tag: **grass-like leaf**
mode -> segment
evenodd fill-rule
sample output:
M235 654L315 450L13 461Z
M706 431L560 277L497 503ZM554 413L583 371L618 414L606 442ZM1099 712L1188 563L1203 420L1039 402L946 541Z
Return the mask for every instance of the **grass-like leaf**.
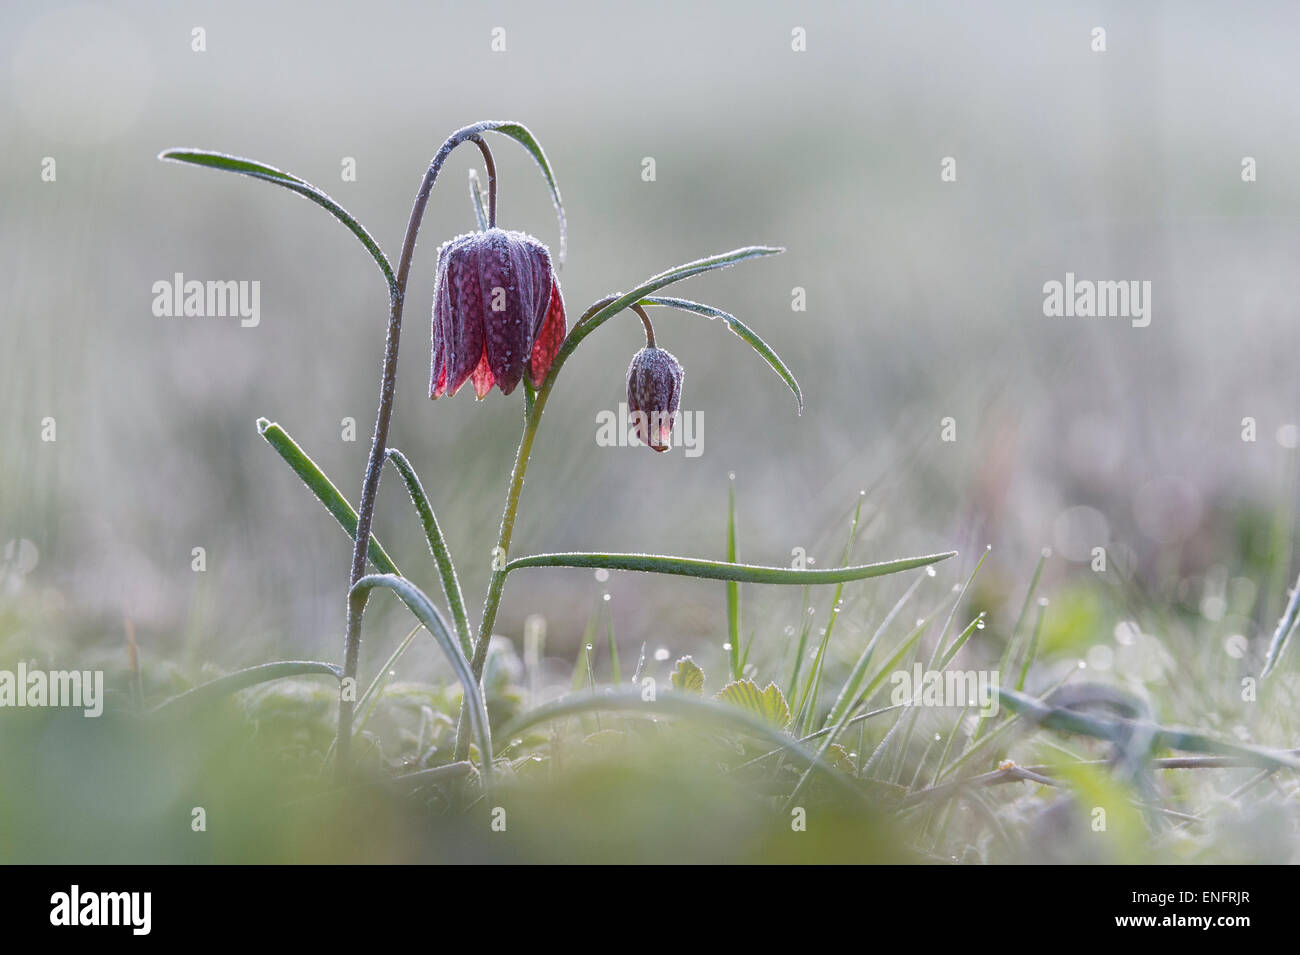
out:
M1121 744L1132 735L1134 727L1149 730L1153 748L1166 747L1183 751L1235 757L1262 769L1287 769L1300 772L1300 755L1220 740L1199 733L1155 725L1142 721L1105 719L1070 709L1052 706L1046 702L1008 689L998 688L1000 703L1027 720L1045 728L1084 735Z
M865 676L876 646L884 633L926 577L922 575L913 582L895 604L878 627L855 663L827 717L827 725L837 724L845 715L853 704L860 686Z
M257 161L211 151L188 148L175 148L160 152L158 159L186 163L246 175L282 186L308 199L325 209L348 228L362 244L383 273L389 289L390 297L398 294L398 284L393 268L375 240L361 224L339 204L319 188L292 174Z
M741 679L740 628L740 605L739 582L729 580L726 584L726 596L731 677L733 681ZM727 561L734 565L737 561L736 523L735 514L735 488L733 480L728 486Z
M376 588L388 589L394 592L433 636L452 666L462 686L472 729L482 757L482 770L486 779L491 775L493 755L487 711L480 684L474 677L468 660L439 612L427 596L409 580L392 574L362 576L353 588L353 593L367 593Z
M475 215L478 231L486 231L489 227L488 217L485 207L485 200L479 184L479 180L476 170L470 168L469 173L469 187L471 200Z
M572 552L533 555L514 559L506 563L506 572L529 567L560 567L623 570L762 584L832 584L887 575L935 563L956 555L954 551L865 565L823 569L799 569L754 565L659 555Z
M259 432L291 467L351 538L355 540L358 518L355 510L317 465L279 425L261 417L257 423ZM400 576L400 571L372 533L369 545L369 558L381 572Z
M1267 676L1276 665L1292 634L1300 623L1300 579L1298 579L1272 637L1260 678Z
M518 716L499 730L498 737L509 742L536 726L555 719L603 711L630 713L648 716L673 716L728 726L773 744L805 764L815 765L836 785L862 802L867 803L867 795L807 747L763 718L739 706L707 699L691 693L677 692L664 694L653 700L643 700L640 689L565 697Z
M556 374L559 367L585 337L616 314L661 289L687 278L706 272L729 267L752 258L782 253L785 249L776 247L752 246L737 249L684 264L653 276L630 291L612 299L606 304L586 314L573 326L552 367L552 375Z
M801 389L792 373L779 356L764 340L733 315L715 307L679 298L651 296L641 300L640 304L670 307L714 318L721 318L733 333L750 345L785 382L797 400L798 413L802 413L804 405Z
M472 634L466 612L464 600L454 565L439 525L418 476L406 457L398 449L389 448L386 453L388 458L398 470L405 484L422 524L430 550L436 562L462 650L467 658L473 654Z
M312 674L329 674L337 680L342 680L342 669L334 664L315 661L283 661L253 666L218 678L170 698L153 708L152 713L176 717L188 715L229 695L258 684L288 677Z

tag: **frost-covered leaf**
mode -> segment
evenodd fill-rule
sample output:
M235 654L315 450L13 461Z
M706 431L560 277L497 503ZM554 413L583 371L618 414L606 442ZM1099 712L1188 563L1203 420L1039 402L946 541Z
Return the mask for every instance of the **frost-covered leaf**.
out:
M763 718L779 728L784 728L790 721L791 715L789 706L783 694L773 681L763 691L751 680L746 679L727 684L716 694L715 698L741 707Z
M705 675L703 671L693 660L691 656L683 656L677 662L671 677L674 689L683 690L699 693L703 693Z

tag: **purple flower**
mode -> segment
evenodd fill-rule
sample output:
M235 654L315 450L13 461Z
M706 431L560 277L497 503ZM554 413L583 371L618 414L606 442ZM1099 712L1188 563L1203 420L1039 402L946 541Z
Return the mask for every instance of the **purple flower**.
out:
M671 443L671 433L679 406L684 372L676 358L667 351L654 346L647 346L634 355L627 372L627 399L629 410L634 418L639 439L658 452L667 451Z
M504 395L512 392L527 371L534 387L542 383L567 332L563 301L546 246L529 235L493 228L480 232L461 235L444 244L439 251L433 308L430 398L454 394L469 379L481 400L495 384Z

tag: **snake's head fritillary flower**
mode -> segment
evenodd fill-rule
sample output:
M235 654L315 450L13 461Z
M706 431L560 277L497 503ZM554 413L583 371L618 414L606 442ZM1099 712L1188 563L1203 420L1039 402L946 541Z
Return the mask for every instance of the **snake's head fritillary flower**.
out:
M462 235L444 244L439 251L433 308L430 398L454 394L469 379L478 398L484 398L494 385L509 395L527 372L535 386L543 381L566 333L563 301L547 247L526 233L493 229Z
M679 406L684 373L680 364L674 356L665 350L654 346L647 346L634 355L627 372L627 404L635 422L637 434L640 440L656 451L667 451L671 444L671 434Z

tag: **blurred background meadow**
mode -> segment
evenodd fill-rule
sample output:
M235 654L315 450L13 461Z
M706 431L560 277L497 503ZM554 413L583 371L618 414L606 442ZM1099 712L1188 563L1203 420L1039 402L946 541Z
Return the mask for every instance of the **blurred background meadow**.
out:
M822 567L841 562L854 508L863 508L852 563L957 549L921 586L890 637L946 601L990 547L957 620L988 616L965 650L972 668L1001 657L1046 547L1034 596L1046 598L1032 692L1075 668L1151 700L1160 719L1290 748L1291 656L1267 699L1243 705L1237 679L1256 673L1292 581L1299 328L1293 264L1300 255L1296 36L1300 12L1293 4L1111 3L666 3L631 8L599 3L66 4L15 2L0 11L0 668L22 659L110 670L110 692L155 701L213 674L278 658L340 659L350 546L345 536L257 435L258 416L281 423L355 502L374 418L386 312L385 284L352 238L318 209L262 182L157 162L160 149L188 145L257 158L314 182L358 216L394 260L420 175L445 135L478 119L517 119L536 133L554 168L568 213L568 256L561 277L571 321L591 302L678 263L749 244L784 245L786 253L691 280L671 292L732 311L780 352L805 391L802 417L782 381L720 323L681 313L656 314L657 337L686 367L683 407L698 416L699 456L597 445L597 416L624 401L624 370L643 337L634 315L620 315L575 353L550 400L528 476L512 555L561 550L640 551L723 558L729 488L734 487L740 560L786 566L802 552ZM410 284L392 440L419 470L458 565L472 619L477 619L522 416L522 395L428 401L429 315L436 244L474 226L465 178L479 156L456 151L432 195ZM723 585L681 578L541 568L512 575L495 629L521 654L525 618L545 618L542 696L568 689L579 650L593 635L596 678L609 680L608 632L629 669L644 644L657 677L690 653L720 686L727 635ZM811 616L813 641L830 616L829 590L743 586L741 634L763 682L790 676L794 635ZM1151 322L1043 316L1043 284L1066 276L1152 282ZM174 277L260 281L261 322L154 316L152 285ZM841 679L916 573L846 585L826 667ZM536 165L516 144L499 140L500 224L557 244L556 218ZM375 530L401 567L432 594L437 578L400 481L385 473ZM371 602L361 672L371 675L412 625L396 600ZM416 641L396 678L440 686L452 680L433 643ZM1295 820L1284 814L1258 843L1289 859ZM19 833L28 795L8 788L0 832ZM128 643L137 647L142 687L127 686ZM940 180L944 157L956 159L956 181ZM1242 181L1243 157L1256 160L1257 181ZM506 677L526 678L504 651Z

